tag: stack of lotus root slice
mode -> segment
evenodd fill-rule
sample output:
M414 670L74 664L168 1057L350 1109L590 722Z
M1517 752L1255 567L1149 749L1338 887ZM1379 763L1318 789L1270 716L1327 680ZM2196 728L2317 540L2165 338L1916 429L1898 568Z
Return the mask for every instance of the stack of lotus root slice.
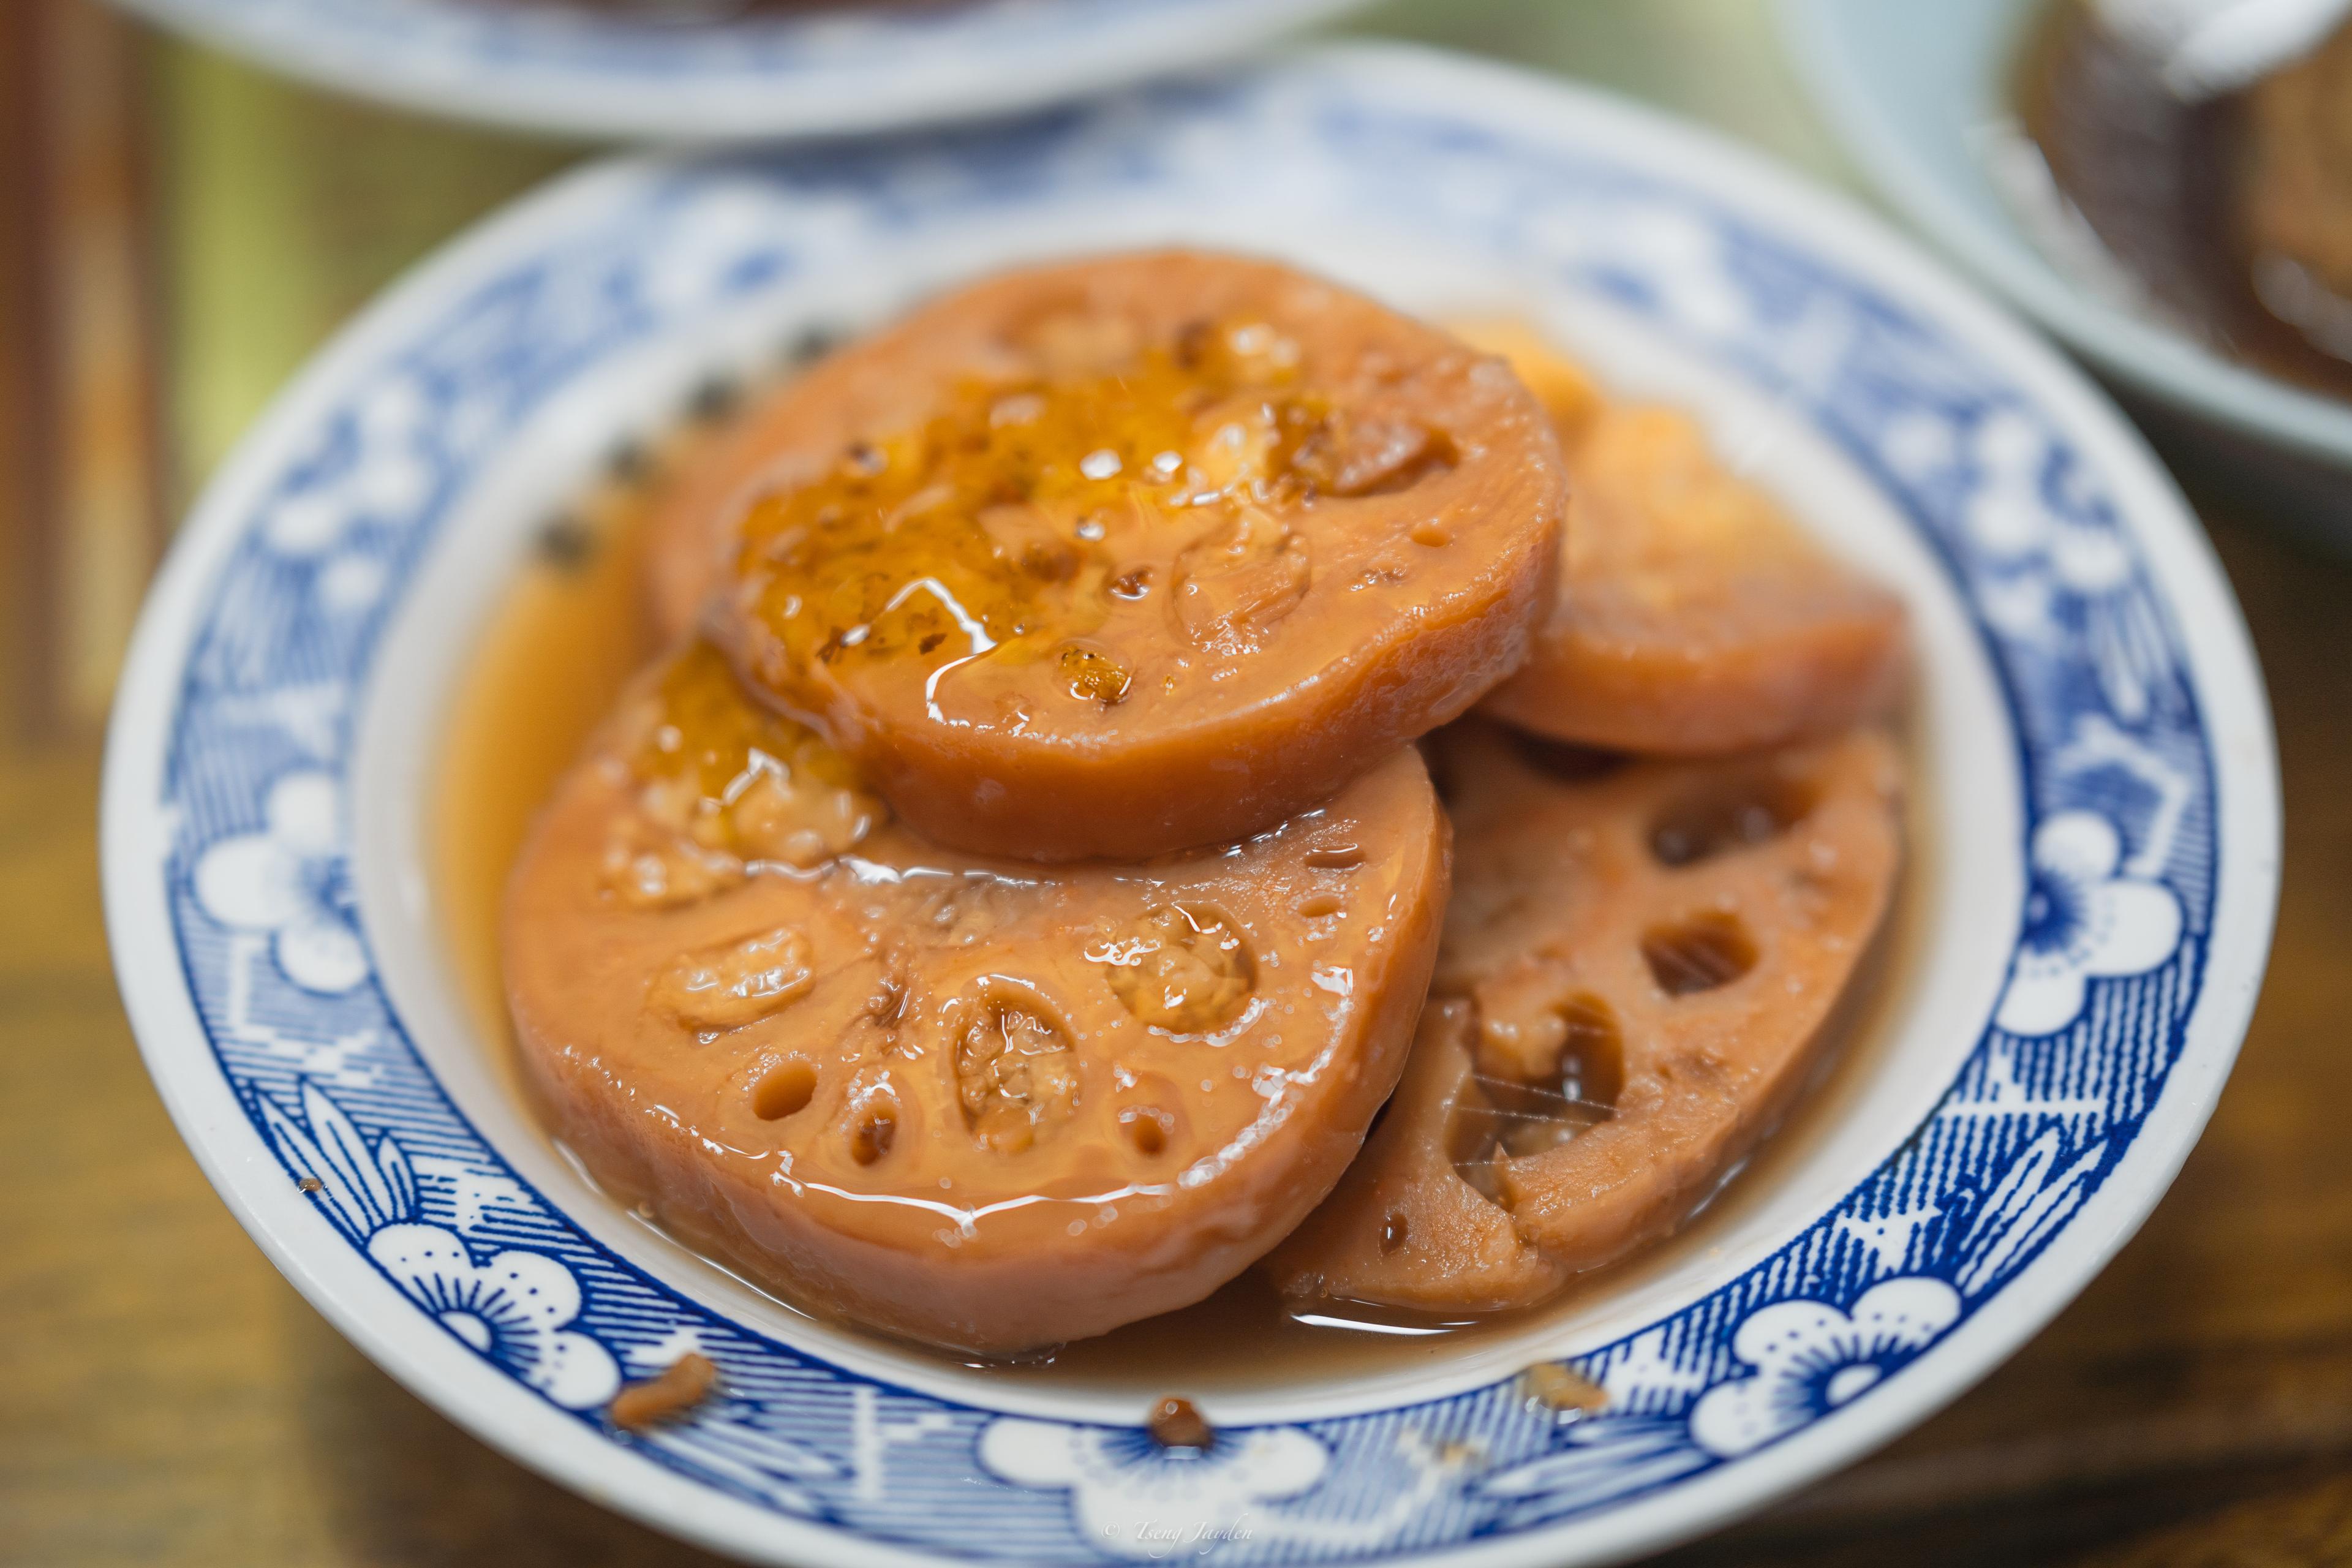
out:
M509 880L502 949L527 1082L555 1131L613 1192L753 1279L817 1310L961 1352L1011 1353L1090 1335L1200 1300L1255 1264L1291 1296L1460 1311L1528 1305L1678 1225L1783 1110L1886 907L1900 858L1899 755L1877 729L1905 677L1904 614L1718 466L1687 418L1612 404L1531 339L1468 342L1287 267L1209 253L1150 253L1027 268L944 295L769 393L665 483L653 525L649 595L670 649L633 684L541 812Z

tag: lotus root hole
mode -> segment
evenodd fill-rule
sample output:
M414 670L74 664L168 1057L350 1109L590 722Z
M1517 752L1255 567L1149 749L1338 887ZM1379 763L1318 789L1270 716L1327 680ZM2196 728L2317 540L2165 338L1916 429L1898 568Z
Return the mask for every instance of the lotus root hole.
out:
M1683 997L1715 990L1736 982L1752 969L1759 957L1753 939L1738 915L1727 911L1711 910L1653 927L1642 939L1641 951L1657 984L1669 997Z
M1457 1100L1447 1124L1447 1153L1459 1177L1491 1203L1508 1207L1497 1168L1501 1155L1500 1130L1505 1115L1484 1094L1489 1080L1484 1074L1475 1074Z
M1154 907L1119 936L1089 948L1087 955L1106 966L1111 988L1124 1005L1144 1023L1176 1033L1200 1033L1221 1027L1241 1014L1256 984L1255 966L1248 947L1234 923L1210 905L1170 904Z
M755 1114L764 1121L777 1121L791 1117L807 1107L814 1096L818 1078L814 1066L804 1060L792 1058L770 1068L758 1080L753 1089L752 1104Z
M1622 1034L1614 1010L1599 996L1579 992L1552 1009L1562 1026L1559 1048L1548 1069L1534 1079L1481 1070L1473 1074L1474 1094L1465 1094L1454 1112L1454 1162L1465 1180L1494 1201L1507 1206L1495 1166L1505 1160L1536 1155L1568 1142L1614 1115L1623 1077Z
M982 1146L1003 1154L1020 1153L1057 1131L1072 1113L1078 1091L1078 1072L1068 1036L1062 1024L1023 997L991 995L961 1031L953 1054L959 1101L967 1128Z
M1590 994L1578 994L1561 1005L1557 1012L1567 1028L1557 1075L1563 1099L1592 1122L1609 1120L1614 1113L1623 1079L1623 1047L1622 1032L1615 1013L1604 1000Z
M893 1145L898 1129L896 1106L887 1099L868 1103L859 1114L850 1137L850 1153L859 1166L870 1166L887 1156Z
M1627 760L1621 754L1515 731L1510 733L1510 741L1520 760L1531 769L1568 784L1596 781L1618 770Z
M1158 1107L1127 1107L1119 1111L1118 1120L1130 1144L1140 1153L1148 1157L1159 1155L1164 1149L1172 1128L1173 1118Z
M1810 814L1817 803L1813 791L1799 780L1760 773L1672 801L1652 822L1647 838L1651 853L1659 863L1672 869L1695 865L1720 855L1759 846L1775 838Z

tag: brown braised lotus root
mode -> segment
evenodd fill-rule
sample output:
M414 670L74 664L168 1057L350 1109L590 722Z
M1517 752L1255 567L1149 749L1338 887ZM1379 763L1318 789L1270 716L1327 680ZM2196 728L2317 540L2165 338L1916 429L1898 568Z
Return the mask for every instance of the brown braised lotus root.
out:
M1572 484L1557 602L1524 667L1486 699L1482 710L1519 727L1569 742L1647 754L1717 754L1838 732L1892 704L1908 660L1905 611L1896 597L1828 555L1767 496L1724 468L1696 422L1676 409L1607 403L1579 371L1523 329L1471 329L1472 340L1505 354L1553 411Z
M1459 1155L1483 1167L1489 1162L1490 1136L1500 1121L1475 1064L1475 1009L1467 1000L1433 998L1424 1012L1398 1089L1339 1187L1265 1265L1286 1294L1297 1299L1335 1298L1433 1311L1495 1311L1532 1303L1558 1290L1569 1274L1520 1233L1510 1213L1460 1173Z
M1245 837L1325 799L1399 746L1461 711L1518 665L1551 595L1564 481L1549 419L1504 363L1360 296L1276 264L1196 253L1154 253L1031 268L964 288L822 363L751 416L725 455L675 496L657 528L665 618L678 626L717 572L706 619L746 678L780 707L819 724L911 825L940 843L1032 859L1131 858Z
M1542 743L1472 721L1440 736L1438 763L1457 832L1455 888L1430 1006L1392 1104L1335 1194L1267 1261L1270 1275L1290 1297L1354 1300L1428 1310L1486 1310L1530 1303L1677 1226L1778 1118L1806 1073L1817 1036L1881 922L1900 865L1900 767L1892 743L1876 731L1717 762L1642 762L1565 778Z
M698 646L640 682L535 825L508 888L503 958L526 1079L556 1133L610 1189L756 1279L822 1310L943 1346L996 1353L1086 1336L1199 1299L1264 1255L1338 1180L1401 1068L1434 956L1447 881L1448 830L1417 752L1402 747L1327 803L1240 845L1145 864L1044 868L940 850L899 825L812 732L753 703L717 653Z

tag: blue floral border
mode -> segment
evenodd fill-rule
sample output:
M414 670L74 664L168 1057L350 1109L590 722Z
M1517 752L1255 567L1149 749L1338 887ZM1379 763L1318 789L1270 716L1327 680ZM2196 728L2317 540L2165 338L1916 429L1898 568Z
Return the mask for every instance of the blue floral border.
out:
M2203 977L2217 853L2212 756L2177 633L2100 475L2046 412L1939 324L1769 224L1591 147L1505 129L1473 107L1434 110L1328 65L1153 94L998 130L816 153L672 163L472 282L437 319L339 386L212 584L173 719L163 802L177 824L167 872L184 973L223 1073L289 1173L389 1279L495 1367L654 1462L758 1506L949 1557L1055 1564L1153 1556L1153 1517L1228 1521L1216 1551L1234 1563L1364 1561L1531 1530L1675 1487L1780 1440L1892 1376L1991 1300L2068 1222L2137 1138L2179 1054ZM1939 557L1998 673L2017 734L2033 893L2002 1008L1934 1111L1888 1161L1779 1253L1697 1302L1572 1363L1611 1396L1601 1414L1565 1419L1506 1384L1389 1411L1226 1434L1208 1455L1162 1454L1125 1428L1018 1420L845 1372L712 1314L604 1249L514 1173L443 1092L410 1044L366 960L336 824L360 694L381 632L448 510L488 454L572 380L632 347L882 245L903 246L1007 209L1148 195L1179 208L1224 199L1218 174L1239 158L1288 168L1287 199L1504 259L1554 286L1595 292L1801 413L1872 478ZM619 1378L652 1371L689 1347L719 1363L726 1394L688 1424L643 1436L604 1428L597 1408Z

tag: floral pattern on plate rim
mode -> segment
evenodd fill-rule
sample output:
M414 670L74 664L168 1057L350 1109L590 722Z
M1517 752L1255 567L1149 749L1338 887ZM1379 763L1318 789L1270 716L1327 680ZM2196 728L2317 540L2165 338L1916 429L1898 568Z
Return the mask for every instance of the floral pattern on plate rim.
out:
M724 1394L681 1425L609 1439L735 1497L877 1542L1029 1564L1127 1559L1157 1498L1207 1498L1221 1562L1360 1561L1523 1531L1649 1495L1765 1448L1901 1376L2030 1262L2109 1174L2158 1100L2201 985L2216 853L2211 756L2179 642L2095 471L2030 399L1903 301L1711 197L1607 157L1358 89L1345 69L1297 68L1000 129L870 148L655 165L603 216L476 280L442 320L355 379L290 462L213 585L174 715L164 802L177 826L166 869L185 978L221 1068L288 1172L396 1287L498 1372L597 1423L575 1400L693 1348L719 1363ZM387 616L474 466L574 374L684 320L726 310L845 253L1034 196L1206 190L1222 163L1276 146L1315 178L1292 183L1358 218L1444 228L1459 242L1601 297L1801 412L1882 487L1944 563L2000 674L2019 742L2037 897L2000 1009L1934 1112L1898 1152L1780 1252L1672 1315L1571 1362L1610 1397L1601 1413L1554 1414L1504 1384L1388 1411L1227 1432L1207 1455L1145 1459L1132 1428L1024 1421L848 1373L724 1320L607 1252L512 1172L439 1089L377 985L331 963L341 844L310 809L348 763L355 694ZM520 1283L553 1300L512 1314L495 1297Z

